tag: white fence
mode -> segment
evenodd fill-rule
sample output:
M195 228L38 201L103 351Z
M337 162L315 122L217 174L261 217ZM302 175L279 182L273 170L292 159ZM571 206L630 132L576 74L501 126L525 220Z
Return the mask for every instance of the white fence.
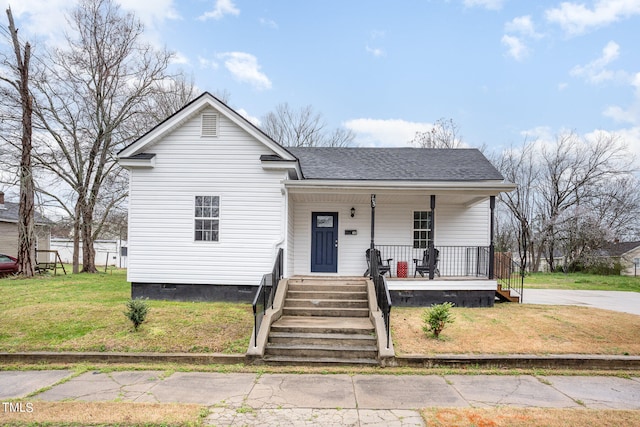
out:
M94 247L96 252L95 261L96 267L99 268L106 265L121 268L127 268L127 241L121 240L95 240ZM63 262L71 264L73 257L73 239L67 239L51 238L50 245L50 250L57 250ZM82 263L82 243L81 241L79 257L80 263Z

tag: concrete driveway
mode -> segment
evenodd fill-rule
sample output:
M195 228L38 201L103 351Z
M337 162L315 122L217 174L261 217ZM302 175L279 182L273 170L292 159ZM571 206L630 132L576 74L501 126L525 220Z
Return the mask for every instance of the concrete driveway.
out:
M528 304L561 305L572 305L592 307L640 315L640 293L634 292L609 291L573 290L537 289L525 289L524 294L523 303Z

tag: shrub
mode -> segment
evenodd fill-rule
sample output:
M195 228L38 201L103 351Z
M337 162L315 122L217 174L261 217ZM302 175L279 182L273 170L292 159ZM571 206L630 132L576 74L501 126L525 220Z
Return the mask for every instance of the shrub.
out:
M130 299L127 303L127 311L124 312L125 316L133 323L134 329L136 332L140 325L144 322L147 315L149 309L148 304L146 300L139 298L134 299Z
M425 325L423 327L423 331L427 333L431 332L436 339L437 339L447 323L453 323L454 318L450 310L454 304L450 302L446 302L441 304L434 304L422 314Z

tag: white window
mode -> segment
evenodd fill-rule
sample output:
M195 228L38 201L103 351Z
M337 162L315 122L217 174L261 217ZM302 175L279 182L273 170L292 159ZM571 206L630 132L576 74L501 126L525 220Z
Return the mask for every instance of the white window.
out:
M202 120L201 137L216 137L218 134L218 115L213 113L202 113Z
M219 196L195 196L195 241L210 241L217 242L219 239L219 226L220 200Z
M413 226L413 248L427 248L429 240L431 228L431 212L427 211L414 211Z

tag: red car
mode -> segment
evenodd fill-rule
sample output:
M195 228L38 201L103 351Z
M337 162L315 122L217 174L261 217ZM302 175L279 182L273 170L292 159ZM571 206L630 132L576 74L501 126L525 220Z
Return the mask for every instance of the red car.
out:
M18 264L17 259L13 257L8 255L0 254L0 276L8 274L14 274L18 272Z

